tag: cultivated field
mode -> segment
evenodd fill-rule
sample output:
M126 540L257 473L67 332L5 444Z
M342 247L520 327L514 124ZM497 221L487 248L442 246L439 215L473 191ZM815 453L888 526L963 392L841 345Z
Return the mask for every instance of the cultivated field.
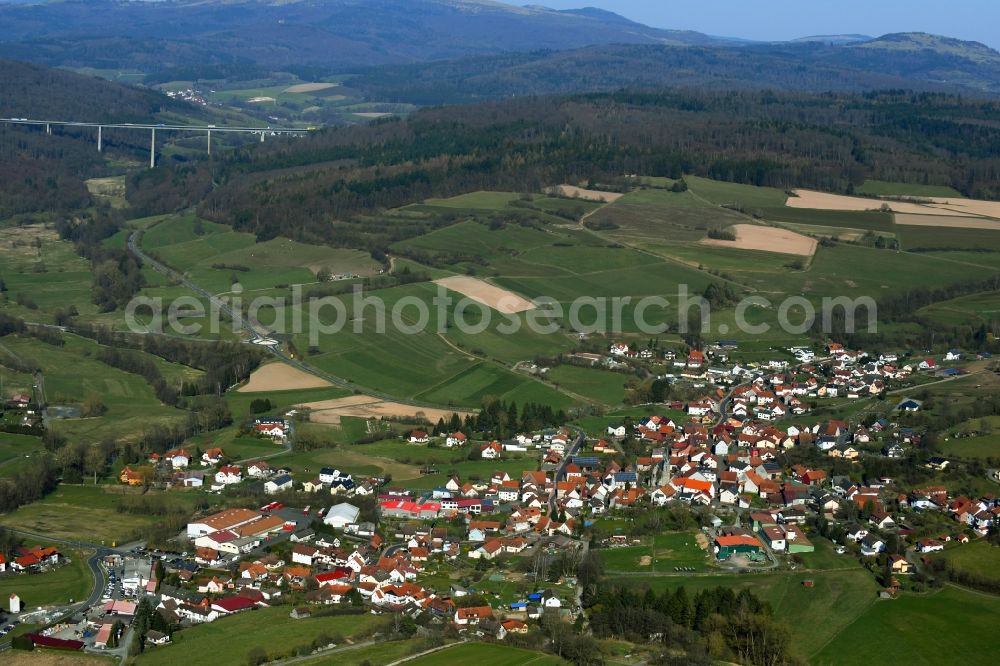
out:
M720 247L730 247L738 249L765 251L802 256L812 256L815 252L818 243L815 239L781 228L747 224L738 224L728 228L736 234L736 241L731 241L707 238L700 241L702 244Z
M417 420L425 419L433 423L442 418L448 419L457 410L431 409L380 400L369 396L357 395L348 397L302 404L297 406L300 409L309 409L311 414L310 420L315 423L339 425L342 417L382 418L387 417L395 420L413 418ZM463 417L471 412L457 411Z
M236 391L245 393L318 388L330 386L328 382L297 368L278 362L264 365L253 372L247 382Z
M624 195L620 193L586 189L575 186L562 184L549 189L550 192L564 197L575 198L591 201L607 203L612 203Z
M971 217L964 215L957 216L945 215L930 215L900 214L896 213L895 220L897 224L907 226L925 226L942 228L985 229L1000 231L1000 220L995 220Z
M466 276L454 276L433 281L439 285L468 297L473 300L505 314L510 314L522 312L532 309L536 306L530 301L512 292L488 283L480 279Z
M4 666L109 666L115 662L109 657L78 652L64 652L37 649L31 652L25 652L17 650L8 651L4 656Z
M946 210L930 205L925 205L909 202L863 198L800 189L793 192L798 196L788 197L785 205L790 208L819 209L841 211L860 211L879 210L886 206L896 213L903 213L933 215L962 215L960 212ZM974 216L977 214L969 211L968 215Z
M314 82L312 83L306 83L296 84L285 88L283 92L296 94L316 92L336 87L340 84L321 82Z

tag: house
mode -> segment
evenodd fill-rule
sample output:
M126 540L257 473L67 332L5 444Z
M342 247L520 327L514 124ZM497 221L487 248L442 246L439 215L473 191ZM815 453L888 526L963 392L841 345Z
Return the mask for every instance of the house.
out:
M922 402L915 399L908 398L901 401L895 408L897 411L914 412L919 411L922 406Z
M500 443L496 441L490 443L481 445L481 458L493 460L494 459L499 459L501 456L502 447Z
M456 609L454 616L454 623L461 627L473 625L478 625L481 621L493 619L494 615L491 607L486 606L476 607L460 608Z
M287 434L290 429L290 425L285 419L267 418L259 418L255 420L253 428L255 432L261 435L269 437L274 440L278 440L282 441L287 438Z
M182 448L180 449L175 449L167 452L162 459L166 461L171 465L173 469L180 469L187 468L189 465L192 457L188 451Z
M291 476L287 474L283 474L270 480L265 483L264 488L266 494L275 494L286 491L291 490L293 486L293 480Z
M420 430L415 430L410 432L409 439L409 443L414 444L425 444L429 442L430 438L428 434L424 431Z
M250 477L257 478L265 478L271 476L273 473L273 469L269 463L265 461L256 461L249 464L247 468L247 473Z
M861 555L868 557L872 557L884 552L886 546L884 541L874 534L870 533L861 540Z
M621 438L625 437L626 433L627 433L625 425L622 423L614 423L607 426L607 434L614 437Z
M217 465L224 457L223 449L218 447L210 448L203 452L202 457L202 462L206 465Z
M221 467L216 473L215 480L216 484L227 485L242 483L242 470L240 466L236 465L229 465Z
M903 556L896 554L889 556L891 570L893 574L908 574L912 573L914 569L912 564L906 560Z
M143 475L126 465L119 475L119 481L130 486L135 486L142 485L144 481Z
M449 448L465 446L467 439L465 434L461 432L456 432L447 437L445 441L445 446Z
M629 355L630 350L628 345L624 343L612 343L609 350L610 354L614 356L625 356Z
M944 544L937 540L933 539L924 539L917 542L916 550L921 553L939 552L944 550Z

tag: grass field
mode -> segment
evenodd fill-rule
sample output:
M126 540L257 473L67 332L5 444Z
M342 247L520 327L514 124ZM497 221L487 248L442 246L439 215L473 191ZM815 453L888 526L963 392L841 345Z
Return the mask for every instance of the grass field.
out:
M234 231L228 227L198 220L194 216L170 217L145 232L142 241L143 248L154 253L167 264L187 274L196 284L215 293L228 292L235 278L247 292L284 286L316 282L316 272L324 268L335 274L373 275L381 268L367 253L312 244L305 244L282 238L258 243L253 235Z
M272 659L286 655L297 646L310 643L319 635L350 637L371 633L386 623L385 619L368 614L289 620L289 606L280 606L247 612L190 628L174 634L172 644L147 651L135 662L144 666L183 664L190 666L214 666L220 662L219 650L223 648L232 660L225 663L243 663L250 649L262 646Z
M708 552L697 545L694 532L665 533L645 538L642 545L599 550L606 571L611 575L617 572L675 572L677 568L688 568L701 572L709 569L709 559Z
M897 225L896 230L901 239L901 245L904 250L988 250L996 252L1000 250L1000 229L943 228L928 226L905 226Z
M71 600L79 601L88 597L93 587L93 579L85 561L93 552L66 549L60 546L60 552L72 561L46 573L13 575L0 577L0 598L7 600L11 594L19 594L24 609L32 609L36 607L67 603Z
M700 590L720 586L732 588L737 591L746 588L771 604L777 618L783 621L792 633L792 650L800 657L814 663L813 656L854 622L875 602L878 587L868 572L856 566L851 569L839 571L785 573L742 575L704 575L652 577L642 576L612 579L623 584L656 590L671 589L683 585L690 595ZM812 588L802 586L805 580L815 581ZM869 650L876 650L878 645L869 645Z
M897 183L875 180L867 180L859 187L855 189L858 194L882 196L933 197L962 197L961 193L949 186L939 185L926 185Z
M55 490L39 501L25 505L10 513L0 516L0 522L7 526L64 539L76 539L108 545L125 542L138 530L154 524L158 518L154 516L119 512L116 507L121 496L137 494L139 490L117 485L75 485L61 484ZM201 491L179 492L169 492L170 502L193 511L196 503L204 500L206 496Z
M87 441L96 441L109 434L119 437L137 437L152 424L176 422L186 417L186 412L163 405L155 396L147 382L140 376L113 368L92 358L98 347L93 341L66 334L64 347L55 347L36 340L9 336L4 339L4 345L20 357L32 360L40 365L44 373L46 399L50 405L80 405L89 394L97 395L108 410L102 416L52 421L52 426L55 431ZM197 372L156 358L157 365L166 376L178 381L185 376L194 376Z
M552 666L567 663L557 656L498 644L468 643L449 648L406 662L412 666L465 666L469 664L475 664L495 666Z
M951 543L946 544L946 548L943 552L931 554L932 558L947 560L958 570L989 579L1000 581L1000 549L983 540L979 540L967 544Z
M880 664L905 665L931 665L945 663L959 663L972 666L995 664L1000 642L996 629L996 618L1000 612L1000 598L965 590L949 587L926 595L905 595L893 601L881 601L871 604L848 625L840 630L817 652L811 656L810 662L819 665L848 665L864 663L874 658Z
M41 438L24 435L5 433L0 433L0 477L9 477L16 476L19 463L43 450Z
M92 303L90 262L76 254L73 244L68 241L60 240L55 230L41 225L3 228L3 239L0 243L0 277L5 283L10 300L3 307L11 313L31 321L51 324L53 311L74 303L83 316L96 313L97 307ZM37 308L20 306L15 303L18 294L26 295Z
M977 326L981 324L987 324L1000 315L1000 293L994 292L983 292L936 303L925 307L918 310L918 314L940 323L950 325L968 325Z
M561 387L596 401L609 405L619 405L623 402L625 393L624 384L630 375L597 368L590 368L571 365L561 365L550 369L546 376L548 380Z

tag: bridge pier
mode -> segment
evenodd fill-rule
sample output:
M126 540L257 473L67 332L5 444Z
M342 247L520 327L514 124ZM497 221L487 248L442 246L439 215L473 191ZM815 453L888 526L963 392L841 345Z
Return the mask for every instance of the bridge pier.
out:
M211 156L211 151L212 145L211 147L212 133L210 128L208 131L207 129L207 152L208 156Z
M265 134L264 131L261 131L260 138L260 142L264 143L264 138Z
M150 159L150 169L155 168L155 147L156 131L155 127L151 129L151 136Z
M97 148L98 152L102 152L102 131L103 127L99 125L98 127L97 140Z
M51 135L52 134L51 127L49 123L46 123L45 128L46 126L46 133L47 135Z

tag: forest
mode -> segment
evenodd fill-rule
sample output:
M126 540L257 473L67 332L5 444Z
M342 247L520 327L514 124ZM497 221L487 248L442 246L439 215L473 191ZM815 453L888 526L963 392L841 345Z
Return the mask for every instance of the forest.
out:
M477 190L536 191L555 182L591 182L614 188L630 173L677 177L686 172L725 181L782 188L807 187L847 193L868 178L902 182L950 185L971 198L1000 198L1000 104L941 94L892 91L859 95L756 92L628 91L561 97L527 98L422 110L405 120L389 120L362 127L328 129L295 142L281 141L239 149L217 160L156 170L131 178L127 198L142 215L166 212L197 202L200 216L267 238L279 235L309 242L384 250L389 243L424 230L423 225L369 226L376 212L433 197L446 197Z

